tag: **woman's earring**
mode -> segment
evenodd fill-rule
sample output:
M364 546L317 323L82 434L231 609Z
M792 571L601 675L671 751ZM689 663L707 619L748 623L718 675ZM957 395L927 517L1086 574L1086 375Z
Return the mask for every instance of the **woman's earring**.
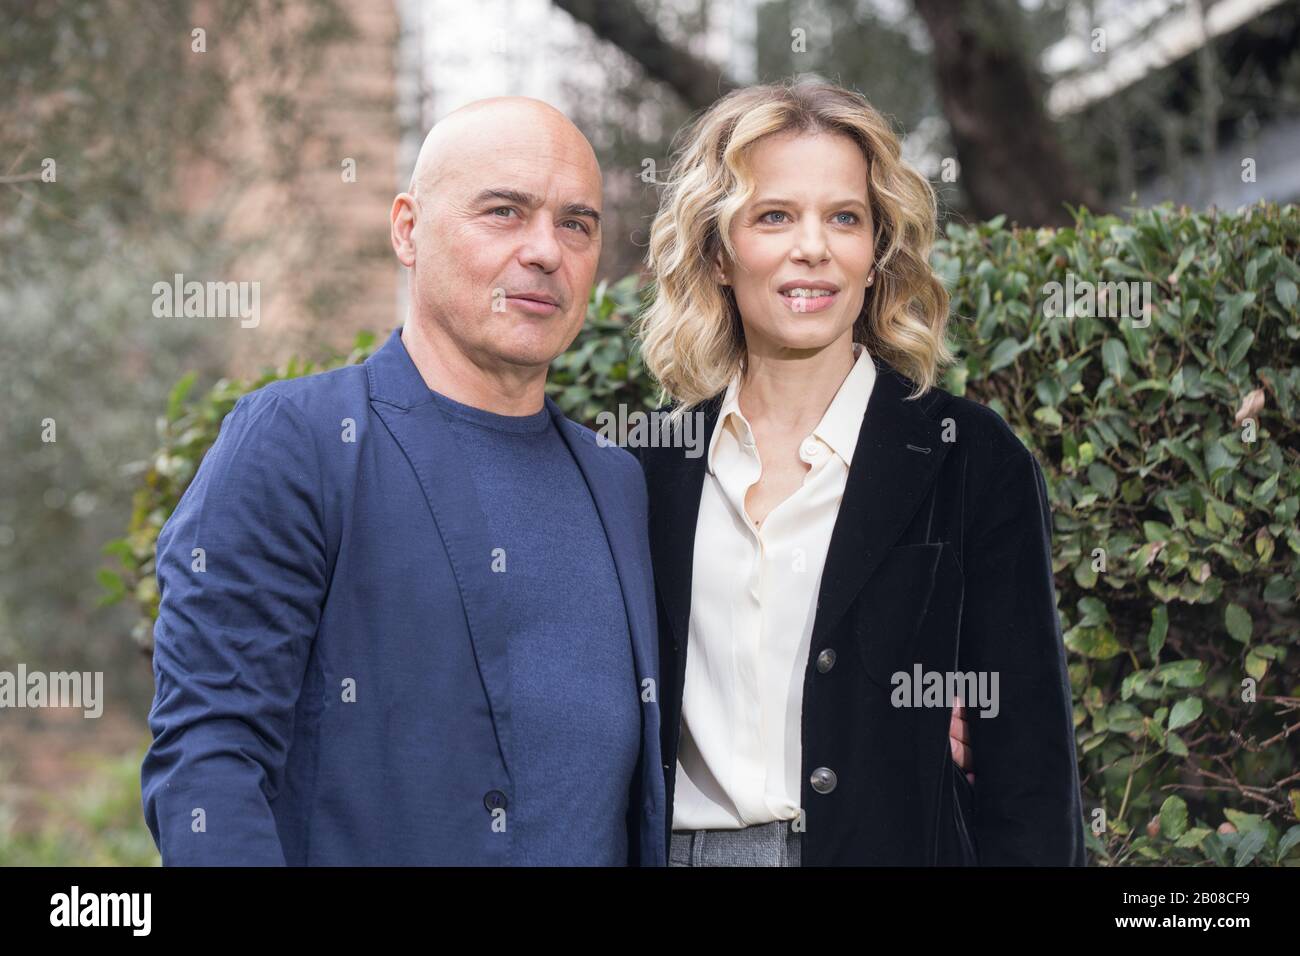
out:
M869 275L866 281L866 285L870 286L874 280L874 274Z

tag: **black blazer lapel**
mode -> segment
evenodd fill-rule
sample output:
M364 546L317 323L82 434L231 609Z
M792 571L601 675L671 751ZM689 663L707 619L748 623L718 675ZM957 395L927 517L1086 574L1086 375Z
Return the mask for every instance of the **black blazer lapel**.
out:
M815 654L907 527L927 495L953 443L943 441L943 423L939 413L949 396L935 389L917 400L908 400L913 384L877 359L877 378L863 420L824 566L811 645ZM684 661L688 637L696 527L708 454L692 459L674 449L657 452L650 476L652 551L655 559L654 576L680 662ZM705 416L704 447L707 451L722 402L719 395L700 408Z
M905 531L929 491L953 442L943 440L943 424L936 414L947 401L947 394L935 390L916 400L908 400L913 384L877 359L877 378L865 413L829 546L821 581L811 649L818 650L894 544Z
M721 405L721 396L716 396L689 414L703 414L703 453L694 458L687 457L682 448L671 448L649 453L655 455L657 466L651 474L648 489L651 501L650 539L654 561L654 577L675 642L684 647L687 640L690 610L695 535L704 478L707 471L707 452Z

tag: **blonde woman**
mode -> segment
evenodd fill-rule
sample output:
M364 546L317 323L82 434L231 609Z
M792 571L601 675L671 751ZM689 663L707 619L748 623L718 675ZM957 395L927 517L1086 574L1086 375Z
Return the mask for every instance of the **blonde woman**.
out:
M662 734L671 865L1083 864L1083 831L1069 687L1053 589L1046 489L1037 462L994 411L938 390L935 378L950 357L944 338L949 296L927 263L937 218L933 190L904 160L891 127L862 96L825 82L739 89L720 100L684 130L652 232L648 257L658 290L640 331L644 357L677 415L701 416L703 455L668 446L640 450L650 495L650 529L660 620ZM964 775L971 750L979 755L978 785Z

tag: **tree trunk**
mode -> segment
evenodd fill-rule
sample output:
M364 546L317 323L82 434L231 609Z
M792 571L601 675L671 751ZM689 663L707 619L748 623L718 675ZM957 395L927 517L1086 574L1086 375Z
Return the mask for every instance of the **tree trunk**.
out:
M998 0L973 0L961 4L950 0L913 0L932 37L934 66L943 109L950 126L960 168L959 180L977 218L985 219L1003 213L1011 220L1027 226L1068 224L1072 219L1063 204L1100 205L1094 190L1082 179L1066 157L1045 109L1041 81L1028 60L1017 33L1016 14Z
M692 111L703 110L735 86L717 66L673 45L661 33L656 25L645 16L632 0L554 0L555 5L591 28L598 37L612 43L637 62L651 78L665 84L675 91Z

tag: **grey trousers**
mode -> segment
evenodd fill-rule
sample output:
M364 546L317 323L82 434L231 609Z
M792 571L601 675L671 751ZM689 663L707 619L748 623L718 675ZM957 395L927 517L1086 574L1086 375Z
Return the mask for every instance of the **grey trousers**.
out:
M792 821L782 820L740 829L679 831L672 832L668 866L724 866L739 867L764 866L801 867L800 854L802 833L791 830Z

